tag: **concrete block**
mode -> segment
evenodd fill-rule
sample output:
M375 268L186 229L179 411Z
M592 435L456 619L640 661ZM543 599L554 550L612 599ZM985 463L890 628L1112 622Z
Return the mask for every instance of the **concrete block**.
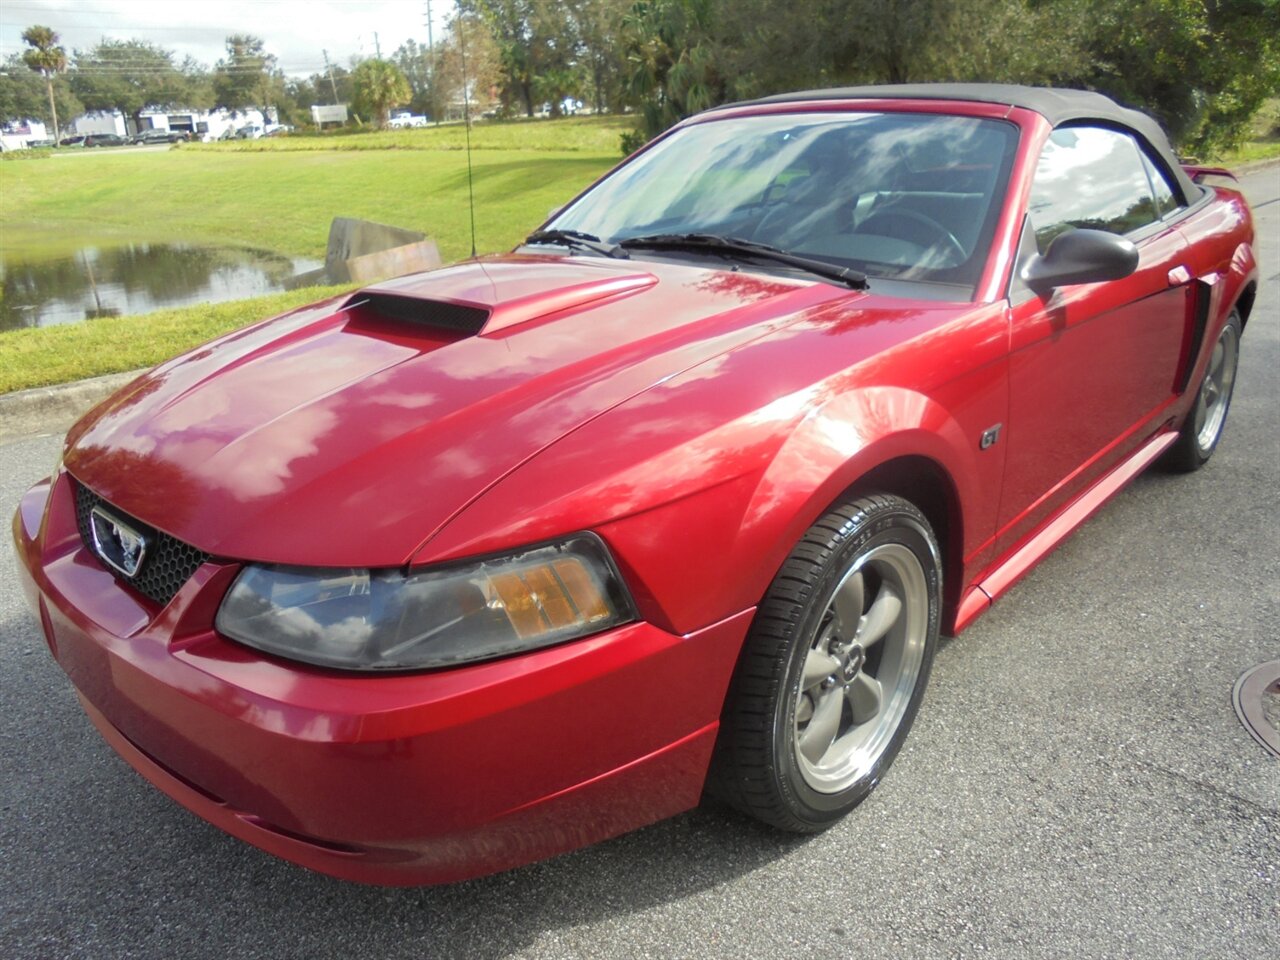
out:
M426 235L420 232L353 218L335 217L331 224L326 255L326 266L424 240Z

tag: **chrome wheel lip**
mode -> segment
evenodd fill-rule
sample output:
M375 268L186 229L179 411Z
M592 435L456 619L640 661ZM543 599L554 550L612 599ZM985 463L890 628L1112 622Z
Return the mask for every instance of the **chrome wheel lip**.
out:
M803 671L799 671L793 694L790 720L796 765L806 785L820 794L839 794L869 774L888 748L907 714L924 663L930 622L930 591L925 570L916 554L903 543L880 544L857 558L826 599L822 614L803 653L828 651L837 598L853 578L872 571L899 592L902 607L891 627L873 646L880 646L874 677L883 692L876 715L861 723L854 723L850 708L843 704L839 728L829 747L813 761L801 749L802 736L814 716L815 696L821 700L820 683L805 690ZM853 678L846 675L849 664L839 658L841 668L826 682L825 695L843 697ZM855 639L850 648L857 659L857 673L861 673L867 653Z
M1198 395L1193 413L1196 427L1196 441L1201 451L1206 453L1214 447L1223 429L1234 383L1238 361L1238 339L1235 327L1229 323L1223 330L1214 347L1213 353Z

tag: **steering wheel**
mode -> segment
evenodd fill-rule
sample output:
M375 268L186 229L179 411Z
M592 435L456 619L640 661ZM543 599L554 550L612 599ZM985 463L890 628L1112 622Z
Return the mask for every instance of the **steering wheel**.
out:
M926 228L932 236L956 255L956 263L962 263L968 256L967 251L951 231L941 224L927 215L906 207L888 207L882 210L874 212L854 229L854 233L869 233L917 242L914 238L888 232L880 233L874 230L868 229L868 225L878 221L891 222L897 220L908 220ZM932 242L925 246L934 246Z

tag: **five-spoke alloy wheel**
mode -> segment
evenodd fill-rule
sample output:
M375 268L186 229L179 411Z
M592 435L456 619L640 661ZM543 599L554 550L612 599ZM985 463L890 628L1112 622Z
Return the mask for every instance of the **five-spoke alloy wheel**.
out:
M758 611L741 656L723 716L710 788L735 807L776 826L802 833L822 829L859 803L881 778L906 737L927 682L939 627L941 575L938 547L930 525L918 509L896 496L873 495L836 507L809 530L782 566Z
M1240 339L1243 325L1239 313L1233 310L1213 346L1204 376L1192 407L1186 418L1177 441L1170 447L1164 461L1166 466L1177 471L1188 472L1196 470L1209 460L1222 437L1233 391L1238 363Z
M898 727L915 690L924 658L927 631L928 589L922 564L908 547L898 543L886 543L860 556L835 589L806 655L793 710L797 763L808 786L822 793L838 793L866 774Z

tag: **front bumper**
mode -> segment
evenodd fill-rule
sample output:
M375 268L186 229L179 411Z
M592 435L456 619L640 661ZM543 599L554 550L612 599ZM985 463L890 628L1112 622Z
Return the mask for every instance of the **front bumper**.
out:
M698 803L729 677L752 610L686 637L669 634L647 623L633 623L594 637L491 663L411 675L354 676L268 657L221 638L210 625L237 567L209 561L161 611L119 583L82 545L76 528L71 483L63 474L28 491L13 521L22 583L55 657L73 682L91 719L113 747L152 783L207 821L275 855L334 876L385 885L448 882L502 870L596 842L690 808Z

